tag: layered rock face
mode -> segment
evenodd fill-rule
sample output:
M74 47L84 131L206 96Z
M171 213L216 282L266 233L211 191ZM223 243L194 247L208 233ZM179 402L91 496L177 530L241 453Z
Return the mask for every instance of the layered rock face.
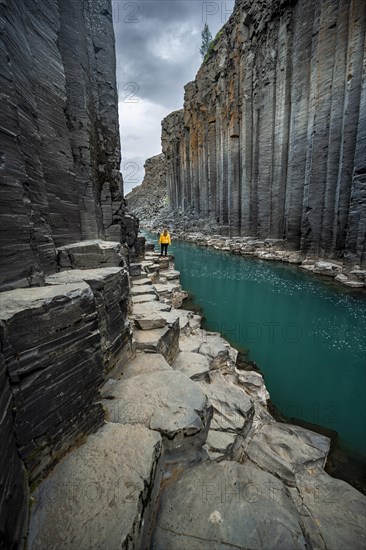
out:
M145 173L144 179L141 185L134 188L126 197L128 208L143 222L150 220L158 215L162 210L166 209L168 204L167 185L167 173L166 160L164 155L160 154L146 160L144 167Z
M123 182L119 171L120 159L112 6L110 0L39 0L10 0L1 3L0 79L1 93L0 198L1 204L0 313L0 443L1 447L0 490L0 548L22 548L26 531L29 506L28 485L39 482L66 452L103 424L104 414L99 390L103 381L113 369L121 366L132 351L132 334L127 316L130 300L128 265L130 259L145 247L143 240L136 238L139 221L127 211L123 195Z
M125 240L132 246L137 230L137 222L133 217L124 215L125 206L122 194L122 179L119 171L120 157L115 69L114 35L110 0L83 0L77 3L70 0L42 0L38 2L10 0L2 4L1 73L1 149L0 153L1 197L1 247L0 290L44 283L44 276L56 271L56 247L86 239Z
M172 113L163 122L162 142L168 165L168 188L171 207L189 212L195 217L220 226L223 234L284 239L289 250L300 250L310 257L342 257L346 265L353 264L365 265L366 187L366 98L364 57L366 6L362 0L309 0L265 2L238 0L233 15L217 36L195 80L185 87L184 110Z

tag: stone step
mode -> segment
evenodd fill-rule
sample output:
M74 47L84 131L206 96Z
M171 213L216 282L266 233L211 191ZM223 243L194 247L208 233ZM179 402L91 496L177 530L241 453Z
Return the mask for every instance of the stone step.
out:
M133 305L146 303L159 300L158 299L158 295L155 293L144 294L135 296L132 296L132 303Z
M150 521L151 510L154 506L161 475L160 457L162 450L162 443L160 434L141 425L125 425L114 423L107 423L96 433L88 437L87 441L63 459L33 493L32 500L28 545L29 550L42 550L46 548L65 549L119 548L124 547L143 548L145 544L146 531Z
M141 285L133 286L131 289L131 296L147 295L151 294L155 295L157 294L155 289L152 284L148 285Z
M147 277L139 278L131 277L132 285L135 286L140 286L151 285L152 283L151 279Z
M179 332L179 318L174 323L163 328L148 330L134 330L134 337L137 349L149 352L160 353L165 357L169 364L173 362L178 352Z

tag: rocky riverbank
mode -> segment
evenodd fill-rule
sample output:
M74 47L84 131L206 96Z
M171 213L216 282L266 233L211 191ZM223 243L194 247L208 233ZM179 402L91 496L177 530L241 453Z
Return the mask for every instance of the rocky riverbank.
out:
M151 249L142 262L130 266L131 297L129 303L129 325L132 331L132 355L123 361L114 363L100 392L105 419L101 427L57 464L49 475L33 492L29 533L29 548L147 548L177 550L184 548L225 550L237 548L278 549L360 549L366 541L365 525L366 498L351 486L326 474L324 470L330 443L328 438L297 426L275 422L267 407L268 395L262 376L258 372L242 370L237 360L237 352L220 335L201 329L201 317L180 307L185 296L171 258L163 260ZM64 283L68 276L68 271L59 274ZM95 280L89 270L85 280Z
M237 255L255 257L262 260L282 262L297 265L302 269L315 274L331 278L337 282L352 288L361 289L366 288L366 270L359 265L345 266L343 262L332 259L318 258L287 246L286 242L281 239L262 239L251 237L230 237L224 234L215 233L215 227L204 225L199 220L195 220L179 213L162 211L159 216L152 220L142 219L140 223L142 229L155 234L165 225L169 227L173 238L195 244L199 246L205 246L224 251Z

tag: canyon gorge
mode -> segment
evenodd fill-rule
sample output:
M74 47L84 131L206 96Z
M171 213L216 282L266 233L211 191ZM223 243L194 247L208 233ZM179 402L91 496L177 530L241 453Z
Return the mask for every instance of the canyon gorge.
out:
M194 82L186 86L184 109L165 117L162 126L163 153L146 161L145 182L125 199L120 168L121 159L112 0L5 0L1 2L1 114L0 173L1 181L0 346L0 550L96 549L225 550L237 548L358 550L365 542L366 497L358 489L324 471L332 443L327 436L273 418L264 378L219 333L202 329L200 315L182 307L186 298L173 257L162 258L139 232L139 220L160 223L163 218L220 234L215 242L228 238L271 239L283 243L286 251L317 259L326 257L357 271L358 287L365 284L366 173L365 164L365 3L359 0L275 0L271 2L237 0L233 14L215 38Z
M363 0L315 1L311 0L263 2L237 0L234 13L215 38L195 79L185 86L184 108L169 115L162 121L162 147L168 170L167 186L170 208L186 222L186 228L206 229L206 233L283 241L287 250L299 251L304 259L333 259L340 262L346 271L358 266L365 270L366 192L366 154L365 27L366 8Z

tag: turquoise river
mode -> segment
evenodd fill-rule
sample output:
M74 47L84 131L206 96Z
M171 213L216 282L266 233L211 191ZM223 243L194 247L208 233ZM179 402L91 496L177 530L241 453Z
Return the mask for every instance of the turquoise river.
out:
M181 283L183 288L193 294L195 304L201 306L205 319L204 328L219 332L239 349L249 348L249 359L254 360L263 373L272 401L285 416L298 418L336 430L339 434L342 446L350 451L366 456L366 410L365 403L366 381L366 296L304 272L297 267L235 256L228 253L176 241L170 249L175 256L175 266L181 273Z

